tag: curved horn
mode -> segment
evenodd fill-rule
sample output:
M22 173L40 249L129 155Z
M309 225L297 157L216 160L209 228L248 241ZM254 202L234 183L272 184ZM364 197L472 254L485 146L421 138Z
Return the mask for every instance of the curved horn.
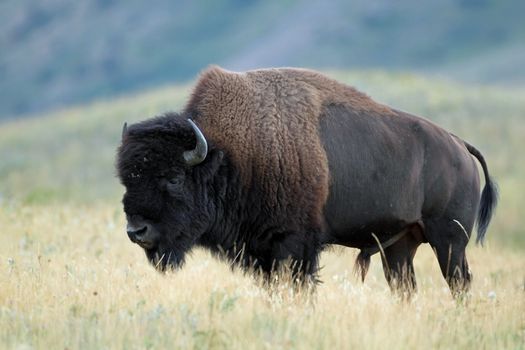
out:
M122 133L122 140L124 137L127 133L127 122L125 122L123 126Z
M194 166L202 162L207 157L208 147L207 142L202 132L192 120L188 118L188 121L192 127L196 138L196 145L195 149L183 152L183 156L187 165Z

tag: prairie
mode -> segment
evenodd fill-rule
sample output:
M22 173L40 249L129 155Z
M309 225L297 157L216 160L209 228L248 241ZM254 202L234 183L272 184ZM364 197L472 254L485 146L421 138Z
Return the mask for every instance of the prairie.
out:
M149 266L141 250L129 242L124 231L124 219L119 201L122 189L114 175L113 159L123 121L132 122L181 107L189 91L187 86L170 86L144 93L72 108L25 120L0 124L0 328L0 348L14 349L85 348L225 348L229 349L294 348L383 348L396 349L419 348L525 348L525 231L522 226L525 209L525 164L520 153L525 147L525 90L463 85L439 79L399 73L338 71L329 74L361 89L380 101L429 118L477 146L486 157L491 172L500 186L500 203L487 235L487 243L483 248L470 243L467 252L474 279L470 295L459 302L452 299L432 251L427 245L421 247L415 259L419 291L411 302L403 302L391 294L384 279L378 255L373 258L370 272L364 285L352 274L356 250L333 247L324 252L321 259L321 283L315 293L295 292L285 278L271 290L263 288L258 281L199 250L195 251L182 269L162 275Z
M0 339L2 348L126 348L223 348L227 349L294 348L386 348L396 349L419 348L523 348L525 339L525 279L523 254L490 245L484 248L470 247L468 254L474 279L470 298L458 303L452 299L429 246L422 246L416 257L419 292L409 304L392 296L383 277L378 256L373 258L370 272L364 285L353 275L354 250L332 249L322 255L322 283L315 294L295 294L286 280L269 292L255 280L200 251L195 252L182 270L161 275L148 265L141 250L129 243L123 232L124 218L114 206L73 207L52 205L46 208L28 207L4 210L0 215L0 222L5 233L0 240Z

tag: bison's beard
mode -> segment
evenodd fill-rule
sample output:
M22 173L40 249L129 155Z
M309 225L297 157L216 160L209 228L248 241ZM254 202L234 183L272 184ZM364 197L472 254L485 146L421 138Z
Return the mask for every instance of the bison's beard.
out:
M176 269L182 266L184 261L183 254L177 253L175 251L167 249L165 250L157 247L150 249L145 249L146 256L152 265L160 272L165 272L171 270Z

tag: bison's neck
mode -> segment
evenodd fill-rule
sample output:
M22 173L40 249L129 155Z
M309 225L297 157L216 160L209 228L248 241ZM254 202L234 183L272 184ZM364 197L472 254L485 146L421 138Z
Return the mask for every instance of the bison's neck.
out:
M203 247L233 262L238 263L246 267L254 266L269 247L264 247L264 239L276 225L270 223L263 210L263 202L256 184L247 185L242 179L238 170L226 156L223 163L213 179L208 195L211 203L208 203L215 213L213 222L208 231L200 237L198 244Z
M248 193L245 187L242 183L239 172L226 155L220 167L211 182L208 192L208 206L214 213L214 219L210 226L209 230L200 238L198 243L204 247L210 249L214 252L220 252L228 254L236 250L243 240L242 230L244 219L244 211L247 201Z
M226 158L214 179L212 188L209 193L209 198L213 203L215 214L215 219L209 230L199 239L199 245L228 260L245 268L261 269L266 272L270 271L274 263L274 259L286 259L287 253L309 261L313 259L302 255L310 251L309 247L316 244L320 228L310 227L307 223L282 215L273 215L273 211L268 210L268 203L262 193L262 189L256 181L246 185L242 180L236 167ZM276 251L281 252L280 256L275 256ZM298 248L299 252L295 252Z

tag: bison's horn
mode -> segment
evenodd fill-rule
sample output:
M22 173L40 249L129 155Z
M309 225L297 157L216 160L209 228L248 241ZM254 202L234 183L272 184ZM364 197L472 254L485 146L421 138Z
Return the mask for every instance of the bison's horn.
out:
M189 166L194 166L202 162L207 157L208 147L207 142L202 132L192 120L188 118L188 121L192 127L196 138L196 145L195 149L189 151L185 151L183 155L186 162Z
M123 126L122 133L122 139L123 139L127 132L127 122L125 122Z

